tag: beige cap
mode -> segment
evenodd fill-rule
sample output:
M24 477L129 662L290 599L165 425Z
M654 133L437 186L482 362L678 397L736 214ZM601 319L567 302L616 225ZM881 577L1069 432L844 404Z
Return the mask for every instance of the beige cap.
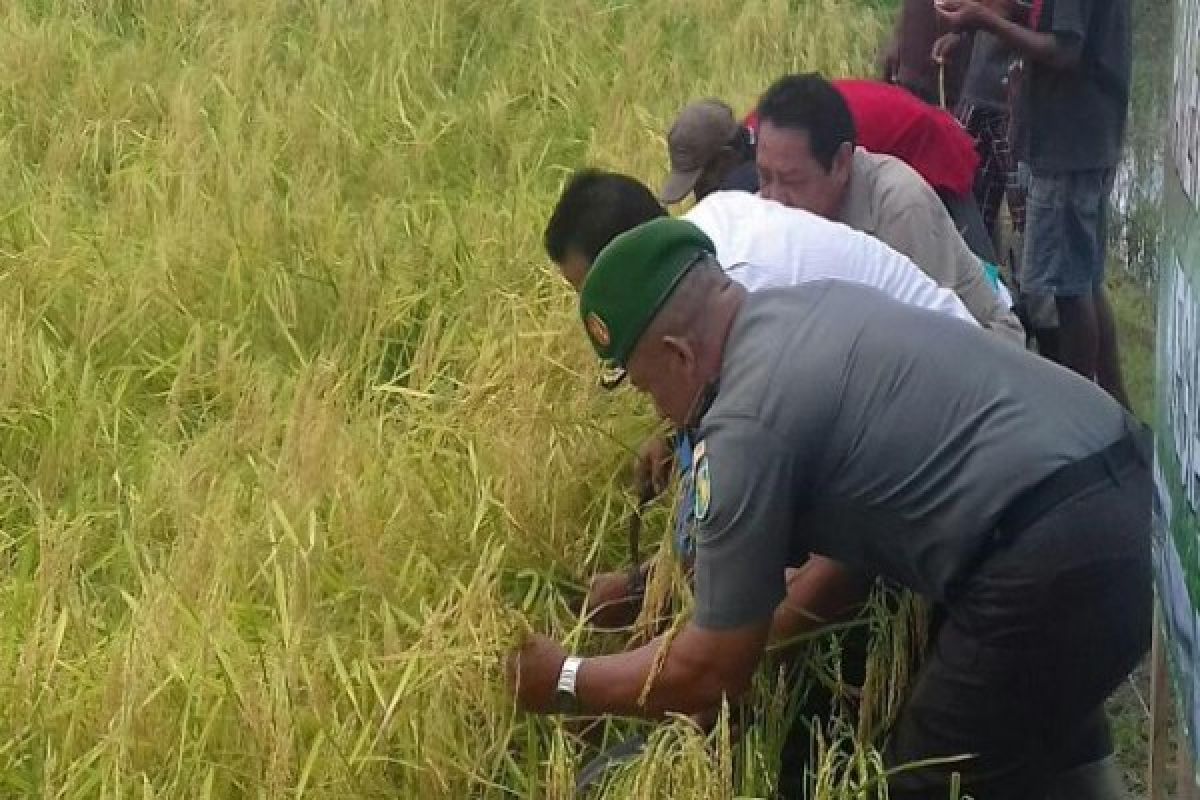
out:
M707 164L734 138L739 126L731 108L718 99L706 99L690 103L679 113L668 134L668 149L671 171L661 190L660 198L664 203L671 204L679 202L691 192Z

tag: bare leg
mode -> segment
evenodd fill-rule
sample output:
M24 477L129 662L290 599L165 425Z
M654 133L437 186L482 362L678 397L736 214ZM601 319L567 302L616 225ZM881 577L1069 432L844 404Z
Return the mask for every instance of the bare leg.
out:
M1062 296L1056 297L1059 320L1059 363L1069 368L1090 380L1095 380L1099 350L1099 327L1094 295L1090 293L1078 296Z
M1114 316L1103 284L1099 283L1094 289L1093 296L1098 332L1098 350L1096 366L1096 378L1099 385L1103 388L1126 409L1132 411L1131 406L1125 386L1120 362L1118 338Z

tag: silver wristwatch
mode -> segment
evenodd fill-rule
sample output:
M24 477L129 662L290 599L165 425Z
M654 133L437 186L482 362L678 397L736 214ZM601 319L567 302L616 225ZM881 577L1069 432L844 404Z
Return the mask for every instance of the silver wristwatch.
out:
M579 668L584 659L577 656L569 656L563 661L555 691L555 710L559 713L569 714L578 712L579 704L576 692L576 686Z

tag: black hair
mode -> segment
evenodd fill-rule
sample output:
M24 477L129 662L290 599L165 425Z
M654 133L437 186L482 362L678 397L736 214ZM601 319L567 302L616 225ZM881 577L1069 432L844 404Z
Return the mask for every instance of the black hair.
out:
M839 148L846 143L856 145L857 135L853 117L845 100L838 90L817 72L785 76L773 83L763 96L758 107L760 123L767 122L782 129L807 132L809 139L809 145L814 158L828 171Z
M571 177L556 205L544 232L544 246L550 258L561 265L572 251L585 258L590 265L606 245L617 236L655 218L666 216L667 212L644 184L628 176L596 169L581 169Z

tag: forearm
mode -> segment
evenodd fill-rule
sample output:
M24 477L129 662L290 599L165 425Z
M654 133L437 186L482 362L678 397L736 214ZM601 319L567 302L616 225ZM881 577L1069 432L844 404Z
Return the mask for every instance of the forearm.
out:
M669 483L675 460L672 437L655 434L643 442L640 447L634 469L634 483L641 503L646 503L659 495Z
M1000 336L1005 340L1016 346L1024 348L1026 343L1026 332L1016 314L997 302L992 318L984 325L986 329Z
M669 644L666 637L659 637L642 647L625 653L585 659L578 674L578 698L583 712L592 714L611 713L630 716L657 718L671 712L688 714L707 710L720 703L723 695L735 698L747 689L766 637L765 625L756 647L752 642L747 649L749 658L736 659L736 664L723 665L707 658L688 654L706 648L693 646L696 630L688 625ZM647 695L645 706L639 703L659 651L664 646L670 647Z
M793 638L813 633L828 625L829 621L785 599L776 610L773 617L769 641L773 644L781 643Z
M803 566L789 573L787 584L787 595L774 614L770 637L773 644L817 631L839 621L860 608L870 593L870 581L847 570L835 561L815 555Z

